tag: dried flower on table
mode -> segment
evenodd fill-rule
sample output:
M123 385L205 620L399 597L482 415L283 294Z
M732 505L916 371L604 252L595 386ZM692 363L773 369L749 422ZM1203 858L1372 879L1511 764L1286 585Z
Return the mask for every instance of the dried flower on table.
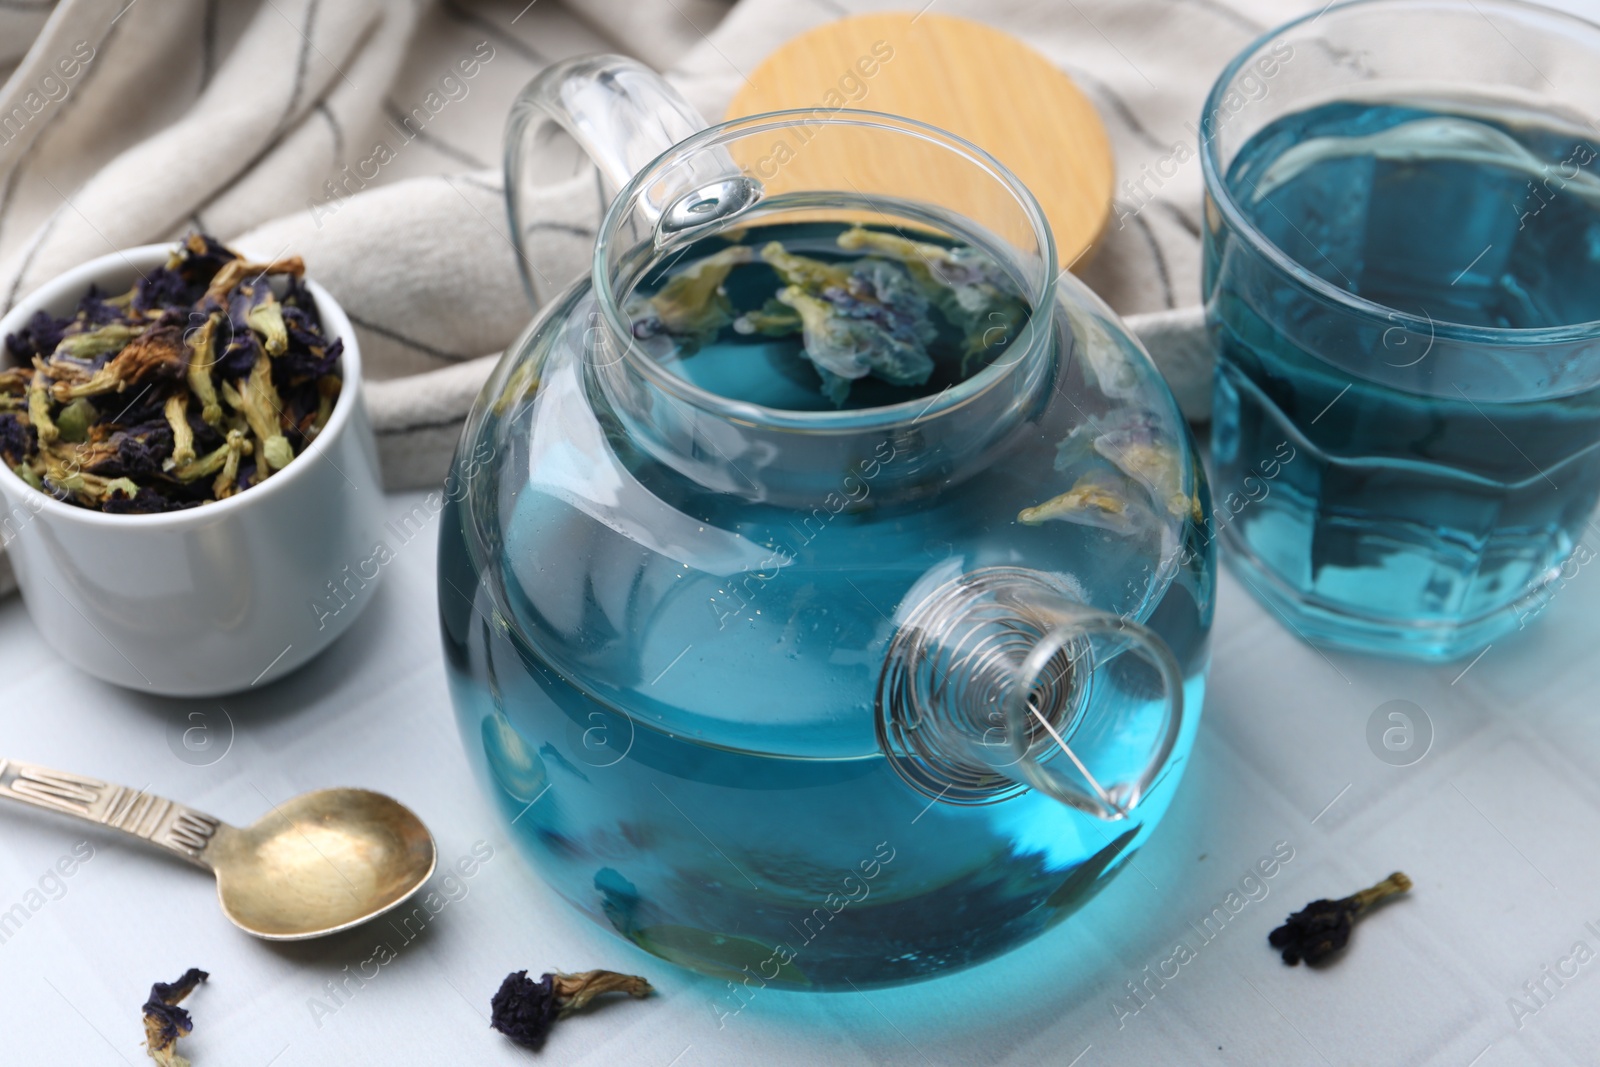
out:
M1404 873L1396 872L1374 886L1338 900L1318 899L1289 916L1284 925L1273 930L1269 936L1271 946L1280 950L1285 964L1296 965L1301 959L1313 966L1324 962L1348 943L1354 922L1379 902L1410 889L1413 883Z
M541 1047L551 1028L557 1020L588 1005L594 998L607 993L622 992L641 999L654 992L645 978L601 970L595 970L573 974L547 973L535 982L525 970L509 974L491 1001L492 1013L491 1026L518 1044L536 1050Z
M176 1046L179 1037L192 1033L193 1023L189 1012L177 1005L200 983L208 979L208 973L196 968L191 968L172 984L158 982L153 984L149 998L142 1008L148 1055L161 1067L189 1067L190 1061L178 1054Z
M60 319L39 311L21 331L5 338L13 366L0 371L0 458L30 485L66 502L114 513L162 512L192 507L233 496L281 470L324 429L342 386L338 373L344 344L327 341L298 256L261 264L248 261L207 235L193 234L127 292L109 297L92 286L73 313Z

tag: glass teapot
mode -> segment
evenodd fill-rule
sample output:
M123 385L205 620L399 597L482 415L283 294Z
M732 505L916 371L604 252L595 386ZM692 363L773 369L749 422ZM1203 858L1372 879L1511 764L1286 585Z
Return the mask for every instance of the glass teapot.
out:
M579 910L655 956L739 983L805 989L861 988L923 978L994 957L1073 913L1129 859L1167 807L1194 741L1208 663L1214 573L1205 478L1173 398L1136 340L1081 283L1057 267L1051 233L1033 196L997 161L961 138L901 117L861 111L779 112L707 126L673 89L635 61L603 55L556 64L524 90L509 119L506 187L526 283L541 312L501 360L469 416L457 454L439 550L441 620L454 704L470 760L512 835L549 882ZM590 275L557 293L545 281L526 207L565 130L619 190L600 227Z

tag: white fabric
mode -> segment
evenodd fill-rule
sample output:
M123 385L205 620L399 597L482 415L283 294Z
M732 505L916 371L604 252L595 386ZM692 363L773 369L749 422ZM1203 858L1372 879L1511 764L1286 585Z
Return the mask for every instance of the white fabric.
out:
M437 485L478 383L530 316L509 244L498 165L504 116L515 93L550 60L603 49L633 54L664 70L706 116L720 117L737 86L775 46L815 24L876 5L807 0L456 0L63 0L59 5L15 0L0 5L0 129L10 141L0 145L0 309L68 267L118 248L167 239L200 226L252 254L299 253L355 321L368 368L367 392L389 488ZM1226 59L1264 28L1306 7L1295 0L1077 0L1057 6L1010 0L940 0L939 11L989 21L1022 36L1072 75L1101 108L1125 179L1194 143L1190 126L1211 79ZM1146 315L1194 305L1198 298L1199 166L1192 153L1153 198L1124 191L1118 217L1081 275L1141 331L1192 417L1205 417L1209 398L1209 365L1196 313ZM579 177L547 198L546 271L575 276L585 268L600 204L595 182Z

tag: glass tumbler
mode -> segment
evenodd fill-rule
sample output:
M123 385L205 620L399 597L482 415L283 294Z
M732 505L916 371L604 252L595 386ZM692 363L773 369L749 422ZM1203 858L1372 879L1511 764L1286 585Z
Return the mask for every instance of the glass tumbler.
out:
M1301 637L1312 642L1428 660L1456 659L1532 622L1589 553L1580 545L1600 493L1600 82L1600 27L1572 15L1507 0L1359 0L1304 17L1264 36L1226 67L1206 102L1200 131L1205 200L1203 293L1217 363L1212 446L1216 503L1214 529L1236 574Z

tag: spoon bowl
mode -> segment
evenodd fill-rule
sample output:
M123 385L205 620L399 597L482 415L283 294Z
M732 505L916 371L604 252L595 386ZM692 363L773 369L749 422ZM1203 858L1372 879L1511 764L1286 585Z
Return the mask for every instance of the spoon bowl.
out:
M217 876L219 901L226 917L244 931L268 940L301 940L339 932L380 915L404 902L424 884L436 867L436 849L430 833L414 813L389 797L365 789L325 789L294 797L246 828L219 827L204 855Z

